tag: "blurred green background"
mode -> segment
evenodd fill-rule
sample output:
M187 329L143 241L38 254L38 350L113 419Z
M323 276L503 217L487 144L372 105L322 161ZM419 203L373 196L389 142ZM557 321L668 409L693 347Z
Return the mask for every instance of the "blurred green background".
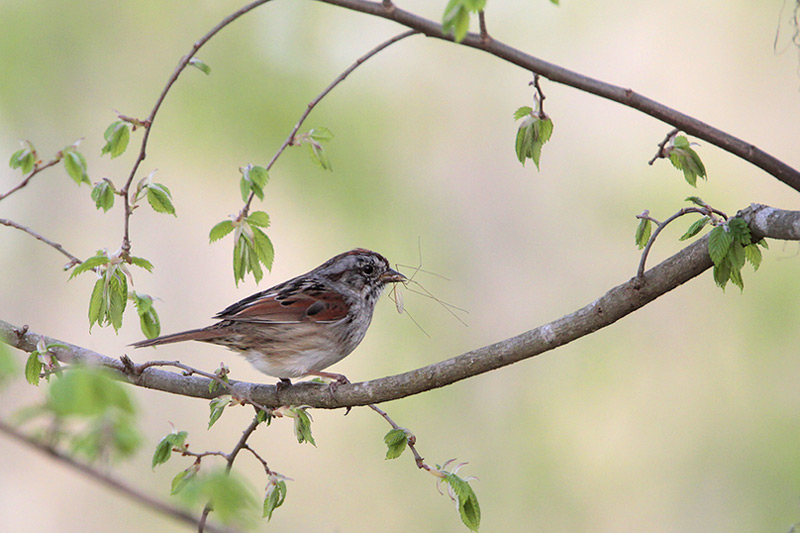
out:
M404 265L422 266L450 279L420 274L417 279L438 297L469 310L464 327L432 301L406 293L405 305L430 338L385 299L362 346L333 369L359 382L409 370L506 338L571 312L634 274L640 256L633 243L635 215L645 209L664 220L693 193L730 214L754 201L798 210L800 195L764 173L703 142L698 149L710 176L695 192L666 161L646 165L670 127L625 107L542 80L555 130L543 153L541 171L515 161L513 110L531 102L530 74L480 52L417 36L396 44L358 69L313 111L304 129L325 125L337 136L328 147L334 173L313 166L305 149L291 149L278 160L259 208L271 214L275 267L262 283L233 286L230 239L208 246L208 229L240 208L238 166L268 162L310 100L358 56L403 29L386 21L312 2L273 2L227 27L199 53L213 74L188 69L169 94L153 128L141 177L153 170L172 192L179 217L161 216L144 207L132 219L133 252L156 263L155 273L136 275L136 290L155 295L164 333L210 324L210 316L234 301L313 267L333 255L356 246L369 247ZM716 289L709 272L603 331L551 353L452 386L384 405L397 422L413 430L428 462L469 461L461 474L476 475L485 531L786 531L800 519L800 394L798 244L773 242L757 275L745 268L746 291ZM783 1L636 2L489 1L487 21L494 37L559 65L635 90L747 140L798 169L797 128L800 121L798 50L773 45ZM136 131L128 152L114 161L99 157L103 132L116 112L144 118L177 63L194 41L242 4L228 1L79 2L0 0L0 153L4 162L25 138L34 142L44 157L82 137L91 180L125 180L142 134ZM275 531L460 531L457 512L407 454L395 461L384 461L386 423L368 409L356 409L345 419L340 411L314 411L316 447L297 445L288 420L258 430L250 441L274 469L292 478L287 499L267 527ZM93 279L86 275L67 283L63 257L17 230L0 227L0 318L112 356L174 359L210 370L225 360L236 379L272 382L229 351L196 343L133 353L126 345L142 337L132 309L120 334L96 327L90 336L85 315ZM4 437L0 437L0 510L6 531L99 531L185 530ZM44 173L0 206L0 214L41 232L80 257L120 246L122 213L95 211L86 186L77 187L61 168ZM147 444L134 460L115 469L151 494L168 498L170 478L191 461L175 458L153 473L148 466L154 445L172 424L188 431L192 449L230 450L252 414L249 409L232 409L208 432L206 402L136 389ZM37 400L40 392L19 380L3 392L0 417ZM651 265L675 252L687 223L671 226L655 246ZM400 6L437 20L446 2L402 1ZM259 464L243 456L237 466L260 489L264 482ZM19 172L0 167L0 191L19 182Z

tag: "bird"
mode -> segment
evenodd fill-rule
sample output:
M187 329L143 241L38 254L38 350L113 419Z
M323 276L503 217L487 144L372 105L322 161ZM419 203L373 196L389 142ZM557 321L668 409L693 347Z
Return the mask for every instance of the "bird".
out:
M292 378L311 376L326 378L342 383L348 382L345 376L323 370L348 356L362 341L370 324L376 303L387 284L407 282L407 278L392 268L384 256L368 249L356 248L333 257L313 270L238 301L212 317L221 321L207 327L180 332L135 342L132 346L140 348L193 340L221 345L241 354L260 372L280 379L279 385L290 385Z

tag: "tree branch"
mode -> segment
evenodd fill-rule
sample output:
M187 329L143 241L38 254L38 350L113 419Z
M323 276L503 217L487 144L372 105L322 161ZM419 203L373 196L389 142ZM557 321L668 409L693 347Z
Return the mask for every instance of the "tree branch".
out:
M238 397L246 398L268 407L287 405L306 405L317 408L338 408L381 403L441 387L539 355L608 326L703 272L712 266L708 251L708 235L695 242L644 273L643 277L635 277L611 289L604 295L575 312L524 333L434 364L401 374L364 382L339 385L334 396L328 387L309 382L298 383L280 391L280 398L276 386L230 380L230 391ZM120 377L136 385L181 395L209 399L220 395L223 391L209 392L209 379L185 376L151 367L137 374L121 361L45 336L45 343L61 343L65 348L54 347L52 351L62 362L85 362L103 365L117 372ZM787 240L800 240L800 211L790 211L755 204L739 213L749 223L754 241L765 237ZM35 349L41 335L20 329L0 320L0 337L12 346L28 352Z
M614 101L647 114L697 138L702 139L757 166L794 189L800 192L800 172L783 162L753 145L697 119L666 106L629 89L610 84L567 69L535 57L495 39L482 39L479 34L469 33L460 44L483 51L559 83ZM318 0L322 2L394 21L409 28L414 29L430 37L454 42L453 36L442 33L441 23L427 19L394 6L387 8L384 4L362 0Z
M0 432L15 440L35 449L66 465L81 472L104 485L117 491L129 498L149 508L193 526L198 526L198 520L189 513L176 507L170 505L145 493L106 473L101 472L62 453L56 449L28 436L0 420ZM205 531L220 532L225 530L206 524Z
M82 263L82 261L64 249L61 244L52 241L32 230L13 221L6 219L0 219L0 224L18 229L29 234L39 240L52 247L71 260L63 269L67 270L73 266Z

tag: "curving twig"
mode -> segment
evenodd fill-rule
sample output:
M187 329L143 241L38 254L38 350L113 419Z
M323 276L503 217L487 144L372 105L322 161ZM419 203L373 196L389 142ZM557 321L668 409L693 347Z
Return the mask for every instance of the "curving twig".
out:
M62 245L51 240L28 228L8 219L0 219L0 224L18 229L29 234L38 240L42 241L70 259L70 262L65 265L64 270L68 270L71 267L82 263L82 261L64 249Z
M0 194L0 201L1 201L19 190L27 186L31 179L40 172L44 170L57 164L61 160L58 158L54 159L41 165L37 163L33 170L21 182L4 194Z

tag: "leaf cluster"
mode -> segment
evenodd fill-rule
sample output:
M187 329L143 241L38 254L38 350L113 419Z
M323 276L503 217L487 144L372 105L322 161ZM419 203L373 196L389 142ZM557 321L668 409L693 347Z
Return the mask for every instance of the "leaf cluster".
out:
M470 14L474 12L480 12L484 10L486 4L486 0L450 0L445 8L442 19L442 29L443 33L453 35L455 41L461 43L468 33L470 21Z
M665 150L673 166L683 172L685 180L691 185L696 187L697 178L707 179L705 166L697 153L692 147L686 136L680 135L674 138L670 144Z
M740 218L732 218L723 224L717 226L709 233L708 247L709 255L714 263L713 274L715 282L720 288L725 289L728 280L742 290L744 286L741 270L745 262L749 262L757 271L762 261L762 256L759 246L767 248L766 242L762 240L757 243L752 242L749 228L746 222Z
M515 111L514 116L515 120L522 120L517 131L515 147L517 158L524 165L527 159L531 159L539 170L539 165L542 147L551 138L553 130L553 123L551 119L545 115L537 113L529 106L522 106Z

